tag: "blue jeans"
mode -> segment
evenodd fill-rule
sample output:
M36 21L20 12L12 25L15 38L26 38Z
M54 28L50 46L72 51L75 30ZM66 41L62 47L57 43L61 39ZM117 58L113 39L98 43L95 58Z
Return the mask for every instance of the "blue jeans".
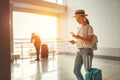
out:
M92 66L92 59L93 59L93 50L91 48L79 48L79 51L77 52L76 59L75 59L75 64L74 64L74 74L75 74L78 80L84 80L82 73L81 73L82 64L84 64L85 70L89 69ZM89 57L89 59L88 58ZM89 60L90 59L90 60Z

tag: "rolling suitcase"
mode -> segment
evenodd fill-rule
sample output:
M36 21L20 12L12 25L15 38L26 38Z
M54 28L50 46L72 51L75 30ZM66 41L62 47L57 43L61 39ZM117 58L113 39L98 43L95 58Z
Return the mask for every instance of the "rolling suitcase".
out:
M86 71L85 76L85 80L102 80L102 70L97 68L90 68ZM90 61L90 56L89 55L87 59L89 59L88 61ZM88 66L90 65L88 64L87 64ZM88 62L88 63L89 63L90 62Z
M48 45L46 44L42 44L41 47L41 58L48 58Z

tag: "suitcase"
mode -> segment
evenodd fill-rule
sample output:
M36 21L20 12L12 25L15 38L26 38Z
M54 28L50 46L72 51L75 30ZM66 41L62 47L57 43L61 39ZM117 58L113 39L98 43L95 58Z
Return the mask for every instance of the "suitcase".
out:
M85 78L85 80L102 80L102 73L101 69L95 68L91 68L91 69L86 71Z
M98 68L90 68L86 71L85 76L85 80L102 80L102 70ZM89 58L91 57L88 57L89 61L90 59ZM89 65L88 63L87 65Z
M46 44L42 44L41 47L41 58L48 58L48 45Z

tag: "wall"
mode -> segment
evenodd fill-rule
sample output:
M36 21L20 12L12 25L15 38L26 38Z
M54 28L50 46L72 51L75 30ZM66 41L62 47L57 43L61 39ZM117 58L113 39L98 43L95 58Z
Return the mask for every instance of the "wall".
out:
M67 32L71 32L72 30L74 33L77 28L77 24L78 25L75 20L72 16L74 15L74 11L77 9L85 9L86 13L87 15L88 13L88 19L89 19L91 24L93 27L95 32L98 36L99 41L98 46L99 47L97 51L95 51L96 54L101 55L115 56L119 56L120 58L120 37L118 37L120 33L120 26L119 28L120 24L119 25L120 21L120 14L119 16L120 12L120 0L103 0L105 1L99 0L74 0L76 1L72 0L68 0L67 2L68 6L68 27L69 27ZM71 39L70 35L69 33L65 33L69 36L68 40ZM74 49L74 46L73 47Z
M10 51L11 53L10 48L10 30L9 21L10 17L9 14L10 16L9 12L10 14L9 10L10 12L9 7L10 7L9 4L9 0L0 0L0 80L11 80L11 73L10 75L11 71L11 69L10 65L11 67L10 62Z

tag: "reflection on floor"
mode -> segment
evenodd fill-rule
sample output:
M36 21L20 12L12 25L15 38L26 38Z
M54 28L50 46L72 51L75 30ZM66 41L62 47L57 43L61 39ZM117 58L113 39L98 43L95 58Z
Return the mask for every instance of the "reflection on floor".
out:
M52 57L54 56L49 56L48 60L46 59L42 60L42 59L39 61L34 61L34 58L30 59L28 59L18 60L18 61L11 64L11 80L76 80L76 78L73 73L73 67L74 63L75 55L55 55L57 56ZM120 80L120 61L111 60L95 58L93 60L93 67L96 67L102 69L103 79L104 80ZM82 73L85 74L84 67L82 67Z

